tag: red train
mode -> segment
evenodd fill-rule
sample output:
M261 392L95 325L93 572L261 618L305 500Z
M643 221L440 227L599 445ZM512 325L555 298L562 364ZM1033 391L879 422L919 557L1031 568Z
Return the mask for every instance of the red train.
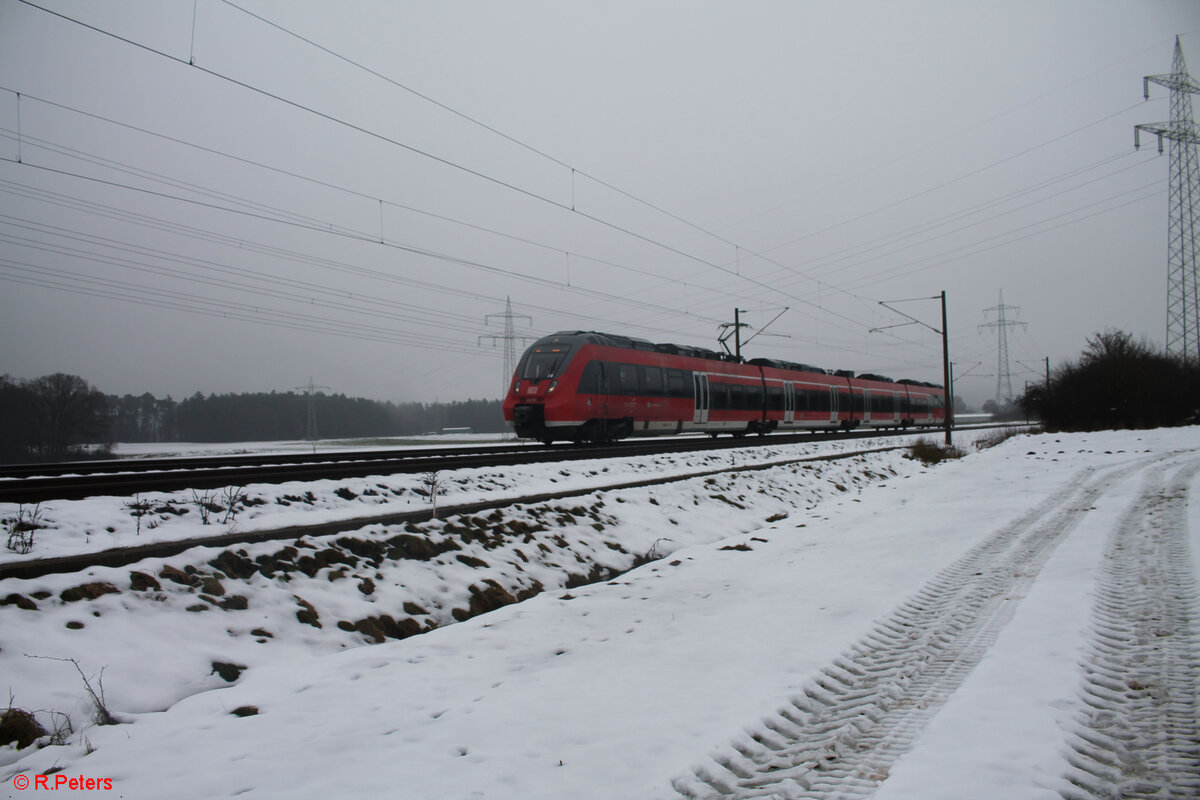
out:
M592 332L558 332L537 341L523 353L502 406L505 418L519 436L543 441L604 442L632 436L668 435L686 432L727 433L737 436L783 430L848 429L863 426L895 428L944 425L946 397L942 388L928 383L841 372L832 373L808 365L764 359L741 361L701 348L654 343L636 338Z

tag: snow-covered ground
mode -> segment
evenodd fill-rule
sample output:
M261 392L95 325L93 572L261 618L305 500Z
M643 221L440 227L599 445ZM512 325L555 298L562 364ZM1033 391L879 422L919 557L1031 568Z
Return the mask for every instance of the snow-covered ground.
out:
M45 558L182 539L319 524L430 509L431 503L425 475L400 473L384 476L229 487L224 490L155 492L129 497L99 497L76 501L53 501L35 506L0 503L0 521L35 518L41 527L34 537L35 548L24 554L0 548L0 563ZM483 502L496 502L527 495L605 487L662 476L695 474L732 466L791 461L806 457L837 454L881 447L901 447L921 434L904 437L841 441L708 452L447 471L438 475L437 498L438 507ZM227 453L272 452L277 443L246 443L232 445ZM974 430L959 437L966 443L985 434ZM196 454L187 444L182 451L170 450L174 454Z
M22 798L21 779L104 778L123 797L679 798L742 797L1016 798L1200 796L1200 734L1199 513L1189 501L1200 467L1200 427L1157 431L1025 436L928 469L895 452L704 477L396 530L375 526L351 537L200 551L90 573L0 582L0 676L18 708L71 714L73 729L61 746L0 750L0 779L9 796ZM619 483L622 477L713 468L716 462L647 462L630 466L579 462L516 473L448 476L460 496ZM41 534L87 547L92 536L138 537L120 501L99 499L43 512L56 525ZM76 666L97 686L101 667L107 703L123 724L95 726ZM315 488L306 513L347 513L337 486ZM292 504L251 506L230 525L297 513ZM183 535L198 522L168 512L159 527ZM569 588L565 575L614 577ZM803 453L782 446L769 457L785 462ZM479 613L540 588L533 598Z

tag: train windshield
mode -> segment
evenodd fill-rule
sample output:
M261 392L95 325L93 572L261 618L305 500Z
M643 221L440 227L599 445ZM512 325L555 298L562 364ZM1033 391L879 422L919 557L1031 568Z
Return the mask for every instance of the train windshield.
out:
M517 376L519 380L536 381L557 378L565 368L577 346L569 344L554 344L546 345L536 344L527 350L521 359L517 369Z

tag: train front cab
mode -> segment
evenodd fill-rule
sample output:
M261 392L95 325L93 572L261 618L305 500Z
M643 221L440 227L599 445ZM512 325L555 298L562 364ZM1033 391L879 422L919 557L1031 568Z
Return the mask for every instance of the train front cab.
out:
M654 345L647 341L590 332L563 332L540 339L527 349L520 360L503 405L504 416L519 437L540 440L548 444L555 440L605 442L629 436L677 432L674 405L666 399L668 394L680 396L686 393L680 376L633 361L654 361ZM691 386L685 390L690 399Z
M583 336L572 334L556 334L539 340L525 350L518 363L502 406L504 417L519 437L541 440L548 443L555 438L571 438L560 435L562 428L577 427L582 424L574 412L575 387L579 382L582 359L576 357L587 342Z

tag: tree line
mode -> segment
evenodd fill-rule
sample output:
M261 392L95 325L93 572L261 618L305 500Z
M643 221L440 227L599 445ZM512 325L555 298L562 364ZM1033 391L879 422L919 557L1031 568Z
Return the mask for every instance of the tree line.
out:
M64 460L107 452L114 442L213 442L303 440L309 435L309 395L288 392L205 395L199 392L181 401L146 394L106 395L78 376L59 373L27 381L0 375L0 460L9 463ZM402 436L434 432L453 426L483 433L506 431L498 400L475 400L433 404L384 402L317 392L311 397L318 439Z
M1144 341L1137 341L1128 333L1111 330L1091 336L1081 357L1056 368L1047 383L1030 386L1018 403L1026 414L1053 430L1079 431L1165 427L1200 423L1200 361L1169 356Z

